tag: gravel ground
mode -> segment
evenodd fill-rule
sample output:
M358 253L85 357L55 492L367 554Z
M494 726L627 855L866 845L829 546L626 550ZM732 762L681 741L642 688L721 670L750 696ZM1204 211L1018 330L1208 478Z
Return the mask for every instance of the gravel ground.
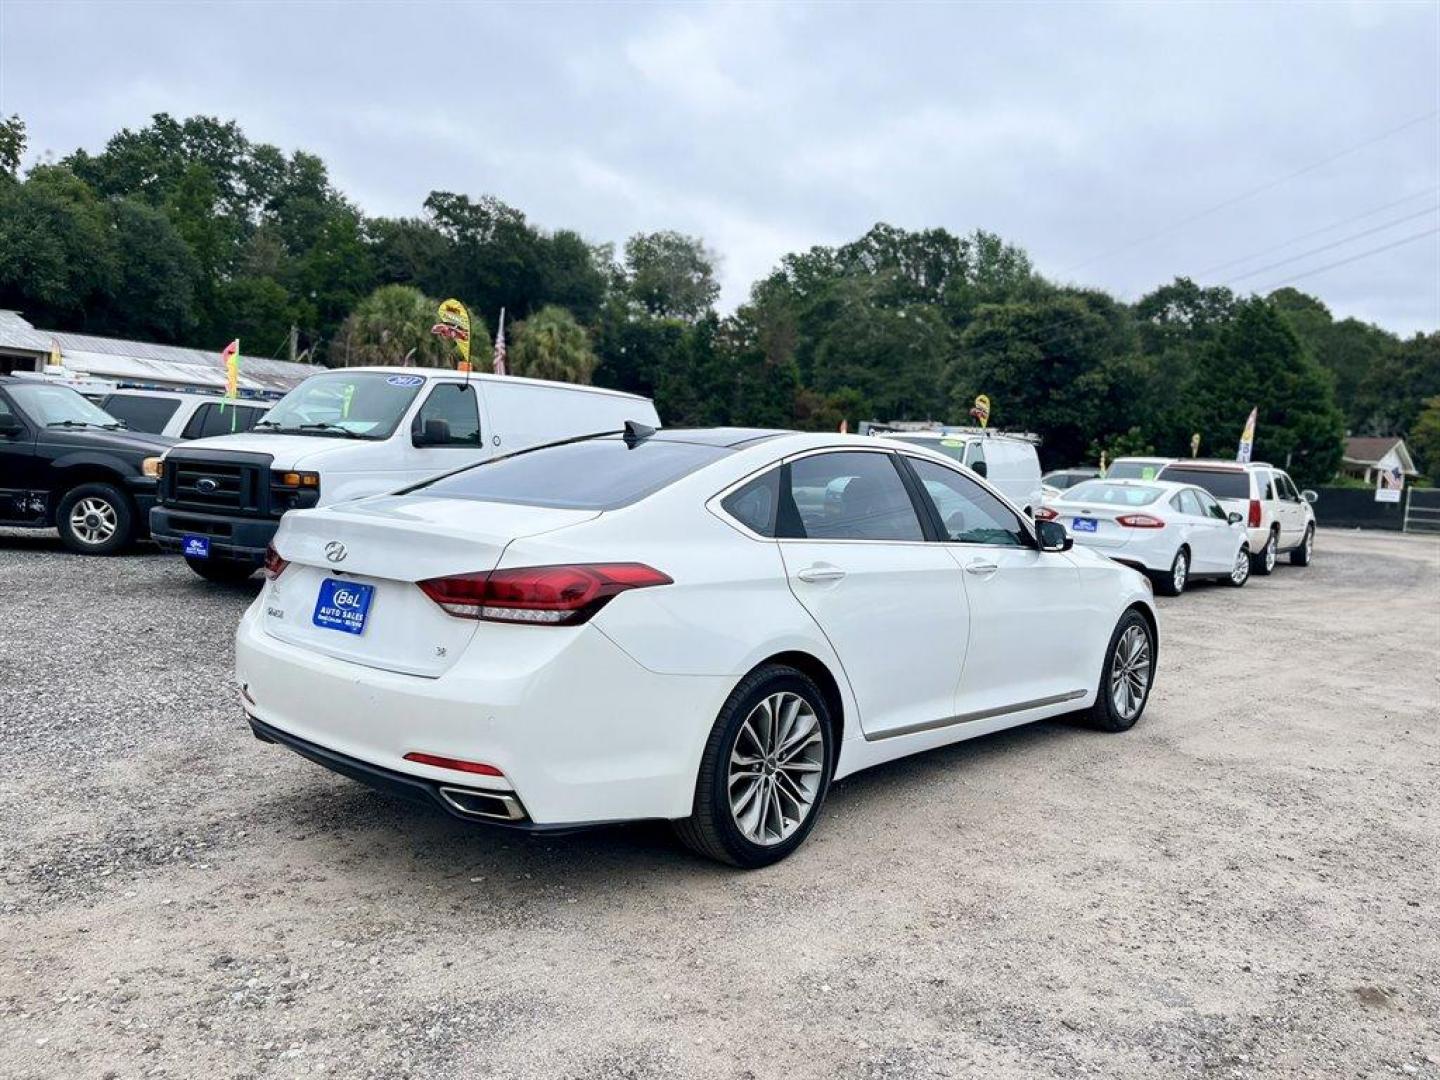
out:
M1161 672L1146 718L1119 738L1046 722L871 771L838 785L809 844L784 864L747 875L695 860L654 825L536 841L472 829L373 793L248 736L229 683L232 626L255 590L207 586L171 557L82 560L37 535L0 534L0 920L0 1077L714 1077L731 1078L1440 1076L1440 544L1415 538L1323 532L1310 569L1284 566L1240 591L1206 585L1162 606Z

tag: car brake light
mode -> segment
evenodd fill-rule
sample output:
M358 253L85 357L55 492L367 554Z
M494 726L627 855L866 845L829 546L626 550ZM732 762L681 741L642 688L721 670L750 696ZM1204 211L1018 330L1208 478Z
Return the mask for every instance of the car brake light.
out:
M1149 529L1165 527L1165 522L1161 519L1148 514L1128 514L1120 515L1115 518L1116 523L1123 526L1134 528L1144 528Z
M1262 523L1262 510L1260 501L1256 499L1249 500L1248 515L1248 527L1253 528L1259 528Z
M1034 511L1034 517L1039 520L1053 520L1058 517L1058 513L1052 508L1042 506Z
M641 563L608 563L529 567L428 579L417 583L422 590L449 614L463 618L548 625L572 625L585 622L619 592L674 583L669 576Z
M281 557L272 543L267 546L263 566L263 574L267 579L272 580L277 579L289 564L287 560Z
M420 752L409 752L404 755L404 760L440 768L449 769L473 774L502 777L504 772L493 766L485 763L473 762Z

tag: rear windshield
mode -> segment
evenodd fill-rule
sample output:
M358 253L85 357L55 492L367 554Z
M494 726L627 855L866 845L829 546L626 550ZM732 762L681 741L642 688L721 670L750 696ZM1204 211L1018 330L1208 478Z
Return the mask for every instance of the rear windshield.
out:
M1128 506L1141 506L1154 502L1162 492L1161 488L1128 484L1117 484L1091 480L1075 486L1066 491L1061 501L1095 503Z
M1240 470L1215 470L1178 465L1165 468L1159 477L1167 481L1194 485L1205 489L1218 499L1248 500L1250 496L1250 479L1248 473Z
M179 399L137 395L111 395L104 399L102 406L109 414L124 422L132 430L160 434L180 405Z
M944 438L940 439L919 437L891 436L894 441L905 443L925 448L949 457L958 462L968 464L965 457L967 445L966 439L960 438Z
M435 496L564 509L611 510L639 501L687 475L732 453L730 448L650 439L629 447L622 438L602 438L544 447L487 462L408 490Z
M1155 462L1131 462L1119 461L1109 466L1105 473L1106 479L1133 479L1152 480L1157 478L1157 474L1163 466Z

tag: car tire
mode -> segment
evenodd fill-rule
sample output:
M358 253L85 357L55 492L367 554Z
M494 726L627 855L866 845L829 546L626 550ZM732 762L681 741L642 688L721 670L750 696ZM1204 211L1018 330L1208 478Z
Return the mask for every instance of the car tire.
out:
M1301 545L1289 552L1289 558L1292 565L1302 567L1310 565L1313 556L1314 538L1314 525L1309 525L1306 529Z
M1085 723L1097 730L1112 733L1123 732L1133 727L1143 713L1153 683L1156 661L1156 651L1154 633L1145 617L1132 607L1119 621L1107 646L1095 703L1084 714ZM1126 665L1126 672L1117 677L1117 665ZM1117 689L1122 681L1129 692ZM1142 650L1137 657L1135 649Z
M1265 545L1260 551L1252 556L1251 568L1252 574L1267 576L1273 572L1278 560L1278 531L1272 529L1269 534Z
M1169 571L1152 573L1151 577L1157 593L1170 597L1176 597L1182 594L1189 579L1190 558L1187 549L1182 546L1177 552Z
M134 539L136 513L129 498L119 487L103 482L82 483L66 492L59 501L56 513L56 525L63 543L72 552L89 555L112 555L125 547Z
M1226 579L1229 585L1239 588L1244 586L1249 580L1251 573L1251 558L1247 543L1242 543L1232 570Z
M192 571L208 581L219 584L236 585L249 580L258 567L249 562L221 559L202 559L186 557L185 561Z
M760 667L738 683L717 716L700 762L691 816L673 823L681 842L703 856L743 868L756 868L779 862L802 844L819 818L838 751L832 719L823 694L813 680L795 668L774 664ZM787 818L786 809L804 811L798 818Z

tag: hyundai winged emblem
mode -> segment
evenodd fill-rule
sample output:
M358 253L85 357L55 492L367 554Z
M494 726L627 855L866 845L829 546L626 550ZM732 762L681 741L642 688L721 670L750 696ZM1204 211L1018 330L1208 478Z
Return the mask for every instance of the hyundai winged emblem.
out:
M327 560L333 563L338 563L344 560L347 554L345 546L340 541L331 541L324 547L324 553Z

